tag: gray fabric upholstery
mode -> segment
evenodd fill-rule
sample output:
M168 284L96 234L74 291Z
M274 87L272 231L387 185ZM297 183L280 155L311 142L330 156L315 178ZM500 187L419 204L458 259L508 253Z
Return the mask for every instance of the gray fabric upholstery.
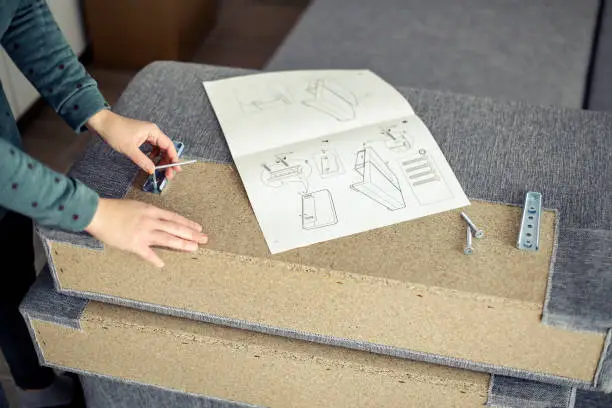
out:
M603 6L598 40L593 63L591 79L589 84L590 90L590 94L587 103L588 109L594 110L612 112L612 5L609 1L603 0L601 2Z
M577 234L590 242L589 252L564 250L555 264L552 287L544 315L547 322L579 322L582 329L601 330L609 324L608 304L601 300L609 298L599 284L602 280L610 281L612 252L608 239L612 225L612 147L608 140L612 127L612 116L601 113L535 106L521 102L501 102L490 99L406 88L400 88L433 134L469 197L521 205L526 190L535 190L543 193L545 206L559 209L561 216L559 249L571 248ZM231 159L213 112L206 99L201 81L209 79L249 73L254 71L218 68L183 63L159 62L147 67L134 79L115 108L118 113L156 122L171 138L179 138L187 143L186 155L223 163ZM150 305L93 293L73 293L75 295L165 313L272 333L472 369L542 381L572 385L571 380L479 364L382 346L326 337L315 333L299 333L283 328L266 327L256 323L222 318L192 311L168 309L162 305ZM117 157L110 153L92 157L86 153L87 160L80 161L71 173L78 175L96 190L123 194L135 173L134 165L124 164L112 170L126 173L111 180L99 176ZM600 375L600 386L610 387L612 369L606 361ZM600 279L582 279L583 276L599 276ZM586 275L579 272L589 269Z
M512 408L569 408L574 396L574 391L571 387L548 384L508 377L500 376L493 376L488 398L487 405L492 406L500 406Z
M558 326L588 330L604 330L612 328L612 249L612 230L595 230L576 228L563 228L560 233L555 266L555 273L550 283L548 301L545 307L544 322Z
M492 376L491 384L487 401L487 406L496 406L510 408L605 408L612 407L612 394L589 390L583 390L565 386L560 386L501 376Z
M575 399L574 406L569 408L605 408L612 407L612 394L606 394L599 392L590 392L582 390L577 390Z
M540 0L378 0L312 0L310 7L267 65L266 70L324 68L369 68L386 78L394 85L461 93L511 100L522 100L537 104L546 104L578 108L582 103L598 4L598 0L559 0L552 2Z
M20 304L20 309L21 313L29 317L55 323L74 328L80 328L79 319L89 300L81 298L69 296L58 293L55 289L53 280L47 267L44 267L38 276L36 280Z
M99 376L89 375L81 375L81 380L88 408L247 408L256 406L188 394L146 385L125 382Z

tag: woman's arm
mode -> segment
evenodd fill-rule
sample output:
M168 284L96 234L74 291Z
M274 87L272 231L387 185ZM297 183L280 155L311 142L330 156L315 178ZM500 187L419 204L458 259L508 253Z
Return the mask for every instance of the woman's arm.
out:
M97 193L78 181L52 170L14 146L9 142L0 138L0 207L8 209L25 215L35 220L42 225L55 227L71 231L81 231L90 224L97 209L99 198Z
M84 130L87 120L96 113L108 106L104 98L98 89L97 83L86 71L67 42L44 0L21 0L12 20L2 40L2 45L16 65L43 97L68 124L74 131L79 132Z
M201 232L202 226L177 214L138 201L118 199L101 199L94 191L74 179L53 171L17 148L4 139L0 139L0 207L25 215L35 220L39 224L71 231L86 231L108 245L134 253L161 268L165 264L150 246L158 246L183 251L196 251L199 244L207 242L207 236Z
M150 247L158 246L193 252L208 239L201 231L201 226L177 214L132 200L101 199L94 191L76 180L53 171L0 138L0 206L31 217L40 224L72 231L86 231L106 244L135 253L158 266L163 266L163 262ZM62 34L44 0L22 0L1 43L15 63L48 102L77 133L90 126L113 148L129 157L148 173L154 172L154 164L139 148L144 143L149 143L165 151L166 162L178 162L178 155L171 141L155 124L122 117L104 108L108 106L98 89L96 81L88 75ZM170 179L180 167L166 170Z

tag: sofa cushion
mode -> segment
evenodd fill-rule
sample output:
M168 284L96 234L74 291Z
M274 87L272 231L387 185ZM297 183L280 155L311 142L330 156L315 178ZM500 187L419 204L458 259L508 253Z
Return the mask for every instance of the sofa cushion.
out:
M568 107L580 107L582 103L598 4L597 0L574 1L490 0L314 0L299 22L266 66L267 70L317 68L365 68L372 69L395 85L446 91L498 98L528 101L535 104L550 104Z

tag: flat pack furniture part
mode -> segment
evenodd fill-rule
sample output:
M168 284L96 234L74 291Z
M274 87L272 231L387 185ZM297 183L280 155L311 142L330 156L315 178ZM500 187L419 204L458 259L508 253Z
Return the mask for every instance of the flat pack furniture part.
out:
M515 248L516 227L522 214L519 207L474 201L470 207L472 215L488 226L487 239L480 242L476 259L461 256L465 222L456 211L328 242L273 256L267 256L266 245L233 165L198 163L182 173L167 189L165 196L141 192L139 177L125 196L184 214L200 222L212 238L210 244L196 253L163 252L167 265L161 273L131 254L111 249L86 249L63 243L47 243L58 281L63 289L117 296L127 303L133 300L197 315L199 319L259 330L258 324L283 334L324 341L326 337L372 350L387 348L410 357L442 362L448 357L464 360L465 367L482 365L481 370L511 374L515 371L536 372L587 383L593 382L605 341L604 334L574 332L541 324L540 316L554 242L555 213L549 211L543 218L541 249L535 256L527 256ZM533 288L512 284L512 280L533 283ZM475 341L487 344L492 348L473 348ZM412 248L409 265L403 248ZM456 276L466 276L463 283L456 283ZM479 293L468 292L469 288L479 288ZM438 337L440 331L448 334Z
M374 70L395 85L500 99L525 101L533 104L581 108L583 101L599 4L597 0L582 1L564 0L555 1L554 7L543 1L518 0L510 2L503 0L383 0L375 2L368 0L312 0L300 19L267 64L265 70L357 68ZM605 52L601 52L604 61L598 65L601 81L605 81Z
M602 352L605 328L609 326L609 305L596 300L605 298L605 281L611 279L606 269L597 269L602 263L591 263L596 258L602 260L609 259L609 248L601 245L610 228L609 210L611 189L602 188L611 179L609 161L604 159L609 153L609 146L602 137L611 126L610 118L604 114L537 107L516 103L497 102L485 99L407 89L400 90L414 106L416 111L432 131L469 196L497 202L506 202L520 205L528 188L542 192L546 207L560 209L560 218L549 213L549 228L558 219L559 247L571 243L576 233L591 238L591 247L579 257L557 250L552 274L548 275L548 266L537 268L517 268L501 271L494 268L490 270L483 269L477 274L473 268L466 268L461 273L445 274L442 268L437 275L430 264L423 270L428 271L433 269L435 273L413 273L412 279L421 285L396 279L400 274L396 268L394 280L374 275L365 280L356 280L347 285L346 273L335 274L342 271L329 271L319 268L307 267L307 273L287 274L285 265L276 273L283 279L298 279L292 282L287 280L287 288L304 288L307 279L314 277L327 284L333 279L334 290L319 293L338 294L345 290L351 291L356 287L376 282L384 290L406 289L410 291L424 289L426 293L415 293L414 297L400 296L410 302L426 299L443 299L442 305L449 299L448 294L458 295L453 302L463 302L462 293L479 293L487 299L506 299L499 305L489 304L486 312L500 316L507 310L507 318L525 322L540 330L558 330L559 335L547 335L533 350L544 350L545 358L552 346L568 347L563 335L582 339L589 338L594 342L580 341L580 353L591 358L574 359L576 364L584 365L580 370L556 367L555 370L564 369L570 372L570 376L581 376L581 379L569 379L570 383L577 382L582 386L590 384L597 367L605 367L596 360ZM111 274L108 268L103 268L90 275L82 272L88 268L82 268L78 277L73 268L57 264L58 257L68 260L74 255L80 263L79 257L89 258L100 254L100 244L86 235L77 235L41 229L41 233L52 251L60 247L61 253L50 253L59 289L66 293L153 310L162 313L172 313L197 319L214 321L218 323L239 325L251 329L295 336L358 348L362 348L381 353L398 354L413 358L430 359L443 364L468 366L472 368L508 375L518 375L551 382L569 382L566 377L542 375L538 366L530 370L505 372L507 366L485 365L474 364L474 361L458 359L456 355L438 357L431 354L415 353L409 350L380 346L369 338L364 342L349 341L345 338L306 335L300 331L284 332L260 322L278 309L278 304L254 312L252 305L260 305L269 297L269 290L257 297L250 287L244 287L245 294L241 297L233 286L224 292L225 304L220 303L212 306L235 307L227 304L227 299L241 299L255 315L251 321L234 321L228 318L218 319L219 315L212 316L201 312L194 311L190 300L185 300L183 287L188 286L187 293L201 278L201 272L195 279L187 278L184 271L164 275L164 281L160 281L158 271L153 272L144 266L130 271L129 276L118 278L123 268L119 268ZM188 156L204 158L210 161L227 163L231 160L210 107L195 85L205 80L234 75L247 74L252 71L227 69L189 64L167 63L156 63L141 71L128 88L115 108L118 112L157 122L173 139L190 135L198 142L192 143L186 140ZM102 144L94 142L87 150L82 160L77 163L71 174L97 189L105 196L118 197L127 194L138 171L134 166ZM441 250L454 254L461 253L465 230L459 215L445 214L450 218L441 223L445 228L424 225L411 234L398 234L419 241L425 230L429 234L436 229L444 232L438 234L439 244L422 246L421 253L415 250L416 258L434 254ZM520 208L497 204L486 205L483 201L481 208L484 212L480 214L472 213L476 206L470 209L470 214L476 222L488 228L506 233L513 249L520 217ZM397 318L397 308L367 308L360 296L351 303L365 308L361 314L353 311L360 319L383 320L390 318L402 320L400 324L390 326L407 332L411 327L405 323L419 317L412 313L409 320ZM217 262L217 270L228 270L228 262L233 262L231 254L215 251L213 239L211 245L202 250L193 263L205 258L209 262ZM228 237L219 236L216 242L230 242L234 240L237 248L241 246L248 251L262 250L261 241L257 242L239 233L231 232ZM193 166L189 172L184 172L169 188L168 195L157 199L185 194L189 188L180 188L180 183L195 175ZM490 237L477 243L483 246L476 249L483 257L474 259L490 259L497 251L489 249L502 242ZM544 320L575 330L574 321L591 330L585 333L568 331L540 325L540 313L544 302ZM160 111L158 106L177 106L177 104L187 107L180 119L171 120L172 115ZM182 200L183 214L193 217L203 205L192 200ZM468 342L461 344L465 351L469 348L496 354L500 349L479 340L479 347L467 346ZM481 332L471 333L475 337L486 331L486 336L500 336L498 326L476 325ZM350 319L348 324L325 328L325 330L341 330L363 335L362 327L351 326ZM453 344L447 340L439 336L461 336L451 330L446 332L438 330L431 338L438 339L439 344ZM462 254L443 257L431 256L427 258L439 261L465 262ZM322 258L316 252L304 253L312 259L328 260L338 254L338 250L331 250ZM210 203L207 211L223 211L216 198L205 194ZM248 205L242 212L248 216L237 216L233 222L244 223L240 231L249 225ZM254 258L243 256L237 263L237 269L254 266L251 262ZM309 313L321 303L316 296L308 299L311 305L306 310L296 309L301 313ZM588 298L580 298L576 287L586 285L592 296ZM385 230L376 233L388 234L385 240L373 238L372 242L391 242L395 231ZM503 207L507 221L500 220L496 210L487 216L487 209ZM386 328L381 331L382 335L405 341L404 333L385 332ZM101 183L94 175L103 169L113 175ZM359 262L360 266L370 271L380 269L376 262ZM533 340L533 336L526 335L516 342L519 348ZM606 370L600 370L600 386L604 387L609 378ZM388 258L389 246L378 248L385 256L372 256L374 260ZM266 260L266 276L280 264ZM515 345L515 352L522 355L518 359L529 358L538 360L539 354L519 353ZM580 184L585 187L579 199L573 193L573 186ZM578 157L591 157L591 166L581 166ZM501 275L518 285L507 285L497 279ZM574 274L573 270L583 270L585 265L589 267L588 274ZM385 310L386 316L371 316L373 311ZM596 285L593 280L581 281L584 276L597 276ZM463 315L481 322L480 316L467 313ZM544 165L535 168L527 166L536 160ZM154 277L147 288L142 289L150 279L144 278L147 274ZM402 252L410 246L396 241ZM517 278L510 275L523 271L528 274ZM154 302L143 300L143 296L157 298ZM217 168L205 165L197 168L201 170ZM199 292L197 302L207 301ZM146 99L140 95L155 95L154 99ZM170 202L182 201L169 199L165 202L172 209ZM294 299L285 292L282 299ZM222 190L222 199L227 200L226 191ZM177 290L167 285L177 285L182 288ZM335 299L351 301L338 295ZM296 271L303 270L297 261ZM548 249L553 241L549 234ZM566 355L577 355L577 349ZM457 237L453 236L455 229L452 225L456 225ZM139 293L127 293L132 288ZM470 313L479 309L471 306ZM70 283L67 279L70 275L74 278ZM569 305L565 300L569 298L573 299ZM518 361L510 357L512 365ZM406 259L398 255L393 259ZM273 287L279 291L286 287ZM521 319L517 314L523 316L532 316ZM559 361L568 360L564 355ZM537 142L537 150L531 144ZM542 249L547 247L542 240ZM215 228L213 224L204 228ZM591 352L586 352L585 347L590 348ZM451 245L457 245L456 252ZM119 264L126 266L122 259ZM218 188L228 188L224 184ZM426 222L434 222L433 217ZM348 248L342 245L343 252ZM529 167L531 172L523 171ZM104 279L102 269L106 270ZM204 284L202 293L207 289ZM556 282L565 282L556 286ZM372 295L368 289L366 295ZM550 257L545 263L550 264ZM550 277L552 284L547 284ZM473 159L482 156L481 160ZM243 204L245 199L241 193ZM286 259L280 262L286 264Z
M81 375L80 379L84 389L88 408L148 408L154 406L192 408L243 408L243 404L231 403L210 398L190 395L173 390L165 390L160 388L138 384L133 384L118 380L99 376ZM526 390L524 380L508 382L505 388L497 387L492 383L489 388L486 406L503 406L507 408L540 408L544 406L548 408L604 408L612 406L612 394L580 390L573 388L540 383L532 383ZM503 378L508 381L517 380L507 377Z
M129 408L146 406L141 400L150 401L150 395L161 397L152 406L158 406L165 399L177 405L163 405L183 408L296 407L436 407L454 406L464 408L481 406L486 403L489 375L364 352L220 326L61 295L55 291L49 271L44 269L20 307L37 342L39 357L44 365L128 384L136 392L119 399L114 388L107 400L118 400L118 404L130 403ZM85 387L86 395L95 391Z
M160 381L157 386L149 383L151 367L148 349L146 357L131 366L132 360L110 364L111 359L101 363L99 357L83 365L89 359L73 355L68 351L78 341L84 353L95 354L101 350L95 347L116 331L128 332L129 344L117 343L113 337L102 349L116 356L114 350L126 347L140 355L148 344L141 333L152 330L160 334L162 342L172 344L168 331L159 330L161 326L175 330L178 326L165 323L182 320L117 307L59 294L54 288L48 269L44 269L22 304L21 311L37 341L37 352L42 364L78 373L84 389L87 406L91 408L147 408L156 406L190 408L247 408L255 405L219 398L219 395L240 395L239 399L248 400L253 393L245 384L239 383L238 390L211 395L214 391L206 384L200 383L196 388L207 395L184 391L186 385L175 382ZM486 375L411 362L407 363L405 377L397 381L409 392L419 392L417 398L408 394L401 406L411 407L444 406L482 406L485 395ZM555 408L602 408L610 406L612 394L580 390L574 388L534 382L507 377L492 376L488 384L487 406L504 406L508 408L533 408L545 406ZM197 333L236 333L240 331L202 324L204 329ZM245 359L266 358L252 349L242 353ZM186 341L180 337L181 347L193 346L197 337L193 336ZM373 397L367 388L358 390L360 398L372 403L363 396ZM273 341L267 344L289 344L293 342L268 336ZM177 367L177 360L160 368ZM375 406L386 406L384 396ZM210 343L205 342L206 346L198 347L203 353ZM144 327L135 323L143 321L149 324ZM144 321L133 316L149 316ZM188 321L186 331L195 326ZM391 373L379 371L381 377ZM146 361L146 371L140 366ZM279 367L285 367L283 358ZM309 346L305 351L317 349ZM42 331L36 332L39 327L44 327ZM326 349L337 351L332 346ZM338 352L329 356L338 357Z

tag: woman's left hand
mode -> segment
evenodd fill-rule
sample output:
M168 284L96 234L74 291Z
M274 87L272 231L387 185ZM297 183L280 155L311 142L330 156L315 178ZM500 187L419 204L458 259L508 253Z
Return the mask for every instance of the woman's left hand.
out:
M112 148L128 157L141 168L149 174L154 173L155 165L151 159L140 150L142 144L149 143L153 146L154 150L162 153L162 161L158 164L166 164L178 162L179 158L173 142L154 123L142 121L121 116L109 110L104 110L97 113L90 118L87 125L98 133ZM166 175L170 180L174 175L174 171L181 171L180 166L166 169Z

